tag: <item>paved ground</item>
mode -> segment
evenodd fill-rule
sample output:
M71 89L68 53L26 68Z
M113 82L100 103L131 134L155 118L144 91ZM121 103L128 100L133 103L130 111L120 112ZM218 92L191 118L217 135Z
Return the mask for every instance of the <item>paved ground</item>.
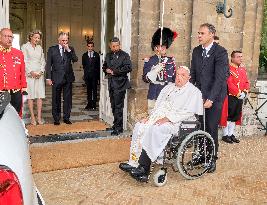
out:
M197 204L211 204L258 205L267 204L267 137L256 137L243 139L240 144L227 144L221 143L220 148L221 152L216 173L205 175L203 178L195 180L186 180L178 173L176 173L169 169L167 184L163 187L159 188L154 186L150 181L148 184L140 184L118 169L118 163L99 165L87 167L57 171L34 174L36 183L42 193L47 205L79 205L102 204L132 204L141 205L190 204L188 205Z

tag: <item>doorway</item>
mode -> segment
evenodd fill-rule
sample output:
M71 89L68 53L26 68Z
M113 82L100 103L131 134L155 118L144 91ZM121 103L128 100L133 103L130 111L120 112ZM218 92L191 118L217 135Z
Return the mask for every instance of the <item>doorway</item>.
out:
M11 29L20 34L20 46L27 41L27 33L37 29L42 31L43 35L42 44L45 56L50 46L57 44L57 36L60 31L68 32L70 36L70 43L75 49L76 55L80 58L78 62L74 64L74 69L76 80L75 84L72 114L71 114L73 121L80 121L87 120L86 115L90 115L95 119L100 119L112 125L113 119L110 107L107 83L107 79L105 79L101 71L101 78L99 94L99 112L93 113L94 114L80 111L86 106L86 88L81 85L85 82L82 80L83 72L81 59L84 52L86 52L86 36L90 35L93 39L95 44L95 51L100 53L102 63L103 63L105 55L109 50L108 44L110 39L114 36L118 36L121 41L122 49L130 54L130 41L131 37L130 33L131 25L131 0L103 0L99 1L91 0L79 0L74 2L73 0L34 0L32 1L22 0L18 2L14 0L10 0L10 15ZM50 90L48 90L43 109L45 121L49 123L52 122ZM126 97L124 112L124 128L126 128L127 116L127 99Z
M121 44L121 49L125 51L130 55L131 37L131 12L132 0L101 0L101 42L102 60L102 64L104 61L105 55L109 50L108 45L110 39L114 36L119 37ZM113 122L113 117L111 109L108 88L108 81L105 77L103 72L101 72L100 83L100 90L99 113L99 118L111 125ZM127 129L127 92L124 103L123 126L124 130Z

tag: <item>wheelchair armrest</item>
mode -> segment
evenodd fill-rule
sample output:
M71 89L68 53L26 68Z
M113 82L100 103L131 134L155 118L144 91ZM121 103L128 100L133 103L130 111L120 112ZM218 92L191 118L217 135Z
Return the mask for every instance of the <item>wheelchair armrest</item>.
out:
M196 128L200 129L201 127L201 123L198 121L182 121L180 127L181 129L182 125L196 125Z
M183 121L180 123L185 124L197 124L197 121Z

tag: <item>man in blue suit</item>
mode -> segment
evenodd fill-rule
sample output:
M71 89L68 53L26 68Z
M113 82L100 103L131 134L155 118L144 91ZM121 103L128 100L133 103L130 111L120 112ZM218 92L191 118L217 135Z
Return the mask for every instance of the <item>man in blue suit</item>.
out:
M74 48L69 46L68 43L69 38L67 33L59 33L58 41L58 45L52 46L48 49L47 57L46 70L46 74L47 84L52 86L52 113L54 120L54 125L59 125L61 116L61 94L63 89L63 117L64 123L68 124L72 124L70 120L70 116L72 105L72 83L74 82L75 78L72 66L72 63L77 62L78 58L75 53Z
M200 25L198 36L198 40L200 45L193 49L191 65L191 82L197 86L201 91L203 96L205 112L205 130L211 135L214 140L215 146L214 160L208 172L214 172L216 169L216 164L218 148L218 126L221 114L222 107L224 99L227 93L227 79L229 75L229 66L228 55L226 49L214 42L214 36L216 31L214 26L208 23ZM203 120L199 119L202 121L202 127L204 130L204 125Z

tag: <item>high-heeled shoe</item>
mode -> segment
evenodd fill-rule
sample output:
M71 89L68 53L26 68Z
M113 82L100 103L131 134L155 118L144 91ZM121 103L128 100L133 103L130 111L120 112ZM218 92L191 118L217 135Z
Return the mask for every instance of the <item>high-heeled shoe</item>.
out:
M37 125L36 121L32 119L31 120L30 124L35 126L36 125Z
M37 121L39 125L43 125L44 123L44 121L40 120Z

